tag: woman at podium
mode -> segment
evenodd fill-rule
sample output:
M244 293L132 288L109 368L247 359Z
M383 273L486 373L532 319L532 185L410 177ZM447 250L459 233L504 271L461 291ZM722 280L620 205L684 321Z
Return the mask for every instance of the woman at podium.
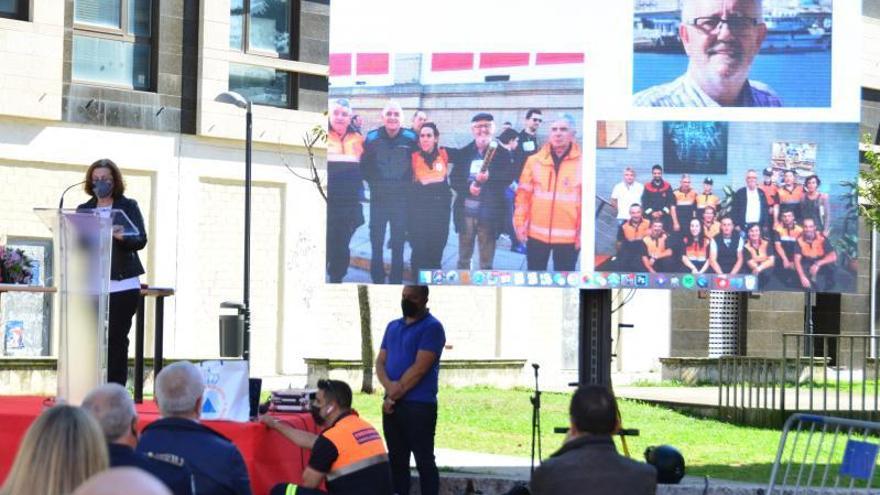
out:
M145 273L137 252L145 247L147 240L143 217L136 201L124 196L125 184L121 171L115 163L108 159L101 159L91 164L86 173L83 190L92 198L76 208L103 210L109 215L111 210L118 209L124 212L139 231L138 235L123 235L121 229L114 228L111 263L108 329L108 381L126 385L128 369L128 336L131 326L132 319L138 307L140 292L140 283L139 276Z

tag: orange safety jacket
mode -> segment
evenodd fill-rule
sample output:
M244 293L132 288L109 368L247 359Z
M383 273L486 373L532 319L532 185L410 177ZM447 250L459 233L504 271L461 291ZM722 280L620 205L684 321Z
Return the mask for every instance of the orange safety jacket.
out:
M692 261L706 261L708 258L708 252L712 241L708 238L704 238L702 245L697 242L696 239L685 238L685 256Z
M713 238L720 233L720 222L714 221L712 224L707 226L704 222L701 224L703 229L704 235L708 238Z
M702 210L707 206L712 206L717 209L720 202L719 197L713 194L699 194L696 198L696 202L697 208Z
M579 241L581 218L581 167L582 155L578 145L574 142L557 169L555 165L549 142L527 159L520 178L515 200L514 225L516 229L526 228L528 237L550 244L575 244Z
M681 189L677 189L673 193L675 200L676 212L678 221L681 222L687 221L694 216L696 205L696 192L692 189L686 192L681 191Z
M342 137L331 128L328 132L327 149L327 162L343 162L358 163L363 152L363 146L364 140L363 136L355 132L346 132Z
M446 182L449 171L449 158L446 149L440 148L432 164L427 164L424 157L421 152L417 151L412 154L412 161L413 181L425 185L440 183Z
M758 188L764 191L768 206L771 207L775 205L777 201L779 188L776 184L772 184L768 185L761 183L763 184L758 185Z
M338 456L331 466L330 470L326 477L328 482L383 462L388 462L388 457L381 436L371 425L354 414L350 414L340 419L332 426L321 434L334 445L338 452Z
M777 193L780 204L785 205L799 205L803 197L804 192L802 187L795 185L790 192L785 186L778 188Z
M769 242L765 240L761 239L758 247L754 247L751 243L747 241L745 245L745 248L749 254L751 260L753 260L759 263L763 263L765 261L769 258Z
M822 234L817 232L815 239L811 242L807 241L802 234L797 240L797 242L801 256L812 260L818 260L824 257L829 253L826 250L826 239Z
M781 223L777 223L774 229L777 235L777 240L780 242L793 242L797 240L801 235L803 231L802 227L800 227L796 223L792 229L787 228Z
M638 225L633 225L630 219L621 225L621 230L626 241L637 241L642 239L647 236L648 236L650 228L650 222L646 219L643 218Z
M655 240L655 239L649 235L643 238L643 241L646 247L648 256L657 259L662 258L668 255L666 242L668 237L664 234Z

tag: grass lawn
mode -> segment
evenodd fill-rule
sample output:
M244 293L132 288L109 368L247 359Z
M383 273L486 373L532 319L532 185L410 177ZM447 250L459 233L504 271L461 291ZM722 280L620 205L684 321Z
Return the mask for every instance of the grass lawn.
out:
M712 420L696 419L679 413L633 401L621 401L621 411L624 427L640 429L639 437L628 437L629 450L634 458L642 461L645 448L650 445L669 444L679 449L685 457L688 475L763 483L768 482L780 435L780 431L736 426ZM527 390L499 390L483 388L449 389L440 389L439 400L440 404L436 443L437 447L526 457L530 456L531 392ZM545 459L560 446L564 436L552 433L554 426L567 426L569 394L543 393L542 398L542 428L543 452ZM354 405L361 415L377 427L381 428L381 395L355 394Z

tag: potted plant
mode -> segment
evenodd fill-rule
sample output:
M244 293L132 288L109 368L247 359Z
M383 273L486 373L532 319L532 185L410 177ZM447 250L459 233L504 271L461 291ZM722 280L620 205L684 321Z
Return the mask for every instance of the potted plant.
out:
M23 250L9 247L0 246L0 282L14 284L27 284L31 283L33 273L32 266L33 260L25 254Z

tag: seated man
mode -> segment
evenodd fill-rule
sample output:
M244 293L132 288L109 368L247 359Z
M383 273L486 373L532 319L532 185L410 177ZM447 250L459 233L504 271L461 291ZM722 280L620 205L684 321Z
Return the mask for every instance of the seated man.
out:
M775 252L778 261L775 265L776 274L778 279L785 285L789 287L797 287L796 280L797 279L794 262L794 257L797 246L797 240L801 236L803 229L795 223L795 211L789 210L781 214L782 221L774 227L774 242Z
M645 246L645 251L642 257L642 262L645 270L651 273L679 271L672 266L673 252L668 243L668 237L663 228L663 222L660 220L654 220L651 224L650 234L642 239Z
M261 416L261 422L280 433L299 447L311 450L308 466L303 473L300 486L284 483L273 488L272 494L294 493L301 495L325 493L316 489L326 477L328 494L392 495L393 491L388 457L381 436L370 424L363 420L351 409L352 391L346 383L338 380L319 380L317 395L311 408L312 414L318 425L327 427L320 435L297 429L274 417L267 415Z
M98 421L107 440L111 467L133 466L141 469L153 475L161 481L176 495L185 495L192 494L193 475L180 457L165 458L160 456L151 457L135 452L138 441L136 426L138 420L133 400L124 386L114 383L107 383L92 390L83 400L82 408L89 412Z
M634 204L629 207L630 219L619 227L617 237L615 263L615 269L623 271L641 271L643 267L641 261L641 255L644 249L643 238L648 235L650 227L650 222L642 216L642 208L639 204ZM662 224L663 219L658 219Z
M570 408L570 429L564 445L539 467L535 470L530 483L532 495L566 495L582 493L644 495L655 494L658 474L653 466L626 458L617 452L611 435L619 428L618 412L615 398L607 388L599 385L580 386L572 397Z
M136 451L152 457L181 458L194 473L196 492L200 495L250 495L251 491L247 468L237 447L229 439L199 423L205 386L202 374L191 362L181 361L164 367L156 378L155 387L156 401L162 418L145 427Z
M743 247L744 243L740 235L734 231L734 225L731 217L723 217L720 223L720 233L714 237L712 247L710 253L710 265L716 274L725 274L734 275L740 272L743 264Z
M834 285L834 264L837 260L837 255L827 238L822 233L818 232L816 221L811 218L804 218L803 223L803 232L797 241L797 249L794 256L794 263L801 285L805 289L825 291L833 289Z

